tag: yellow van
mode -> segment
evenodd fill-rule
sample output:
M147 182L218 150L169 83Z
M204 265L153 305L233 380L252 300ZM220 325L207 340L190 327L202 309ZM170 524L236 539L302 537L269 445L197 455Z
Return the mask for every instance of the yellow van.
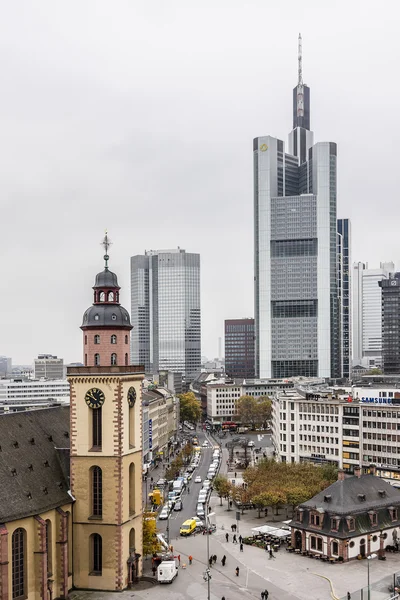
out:
M181 525L180 530L180 535L183 536L187 536L194 532L194 529L195 531L197 525L196 520L192 519L188 519Z

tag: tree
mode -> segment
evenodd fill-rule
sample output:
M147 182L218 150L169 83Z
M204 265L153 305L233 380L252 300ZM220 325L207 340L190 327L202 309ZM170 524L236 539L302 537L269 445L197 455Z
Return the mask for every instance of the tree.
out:
M382 374L382 370L378 368L373 368L366 372L366 375L380 375Z
M193 392L187 392L187 393L178 395L180 402L180 420L183 424L184 421L195 424L200 421L202 413L200 403L196 398Z
M263 396L258 399L257 403L258 417L260 426L264 429L267 429L271 418L272 406L272 402L267 396Z
M257 403L256 399L253 397L248 395L244 395L239 398L237 404L237 413L243 426L245 424L251 425L254 429L259 419Z
M156 535L157 532L156 521L154 513L145 512L143 515L143 555L145 556L152 555L160 550L160 544L158 539Z
M306 487L299 486L293 487L286 491L286 502L292 506L294 512L295 507L300 504L307 501L310 497L310 492Z
M261 493L252 497L251 500L258 510L258 518L261 518L261 510L266 508L269 504L268 505L269 498L265 493Z
M213 486L215 490L220 498L220 504L222 507L222 498L228 498L229 503L229 497L231 490L231 485L228 479L225 476L219 475L214 478Z

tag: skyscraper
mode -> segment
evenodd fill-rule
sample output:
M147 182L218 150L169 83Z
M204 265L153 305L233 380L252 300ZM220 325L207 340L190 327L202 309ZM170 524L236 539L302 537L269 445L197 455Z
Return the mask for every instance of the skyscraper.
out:
M131 314L133 329L131 336L131 360L136 364L144 364L146 373L155 374L162 370L182 373L186 381L191 381L200 372L201 366L200 278L200 255L186 252L180 248L173 250L146 251L144 255L138 255L131 258Z
M254 378L255 374L254 353L254 319L250 318L236 319L225 320L225 371L228 376L236 378Z
M353 366L360 365L367 368L382 367L382 290L379 284L380 281L388 279L390 273L395 272L395 266L393 262L380 263L379 269L368 269L368 263L358 262L353 264Z
M293 129L289 136L289 153L285 153L285 145L282 140L269 136L255 138L253 144L254 170L255 285L256 374L261 377L317 376L338 378L341 374L339 321L339 304L337 288L337 246L336 195L337 144L330 142L313 143L313 133L310 129L310 89L303 83L301 37L299 35L298 82L293 91Z
M395 273L390 274L389 278L379 281L379 285L382 290L382 353L384 374L400 374L400 272Z
M351 374L352 358L352 341L351 310L351 277L352 273L351 266L351 224L349 219L337 219L337 246L338 286L339 308L339 317L340 323L339 330L341 335L340 344L341 377L349 378Z

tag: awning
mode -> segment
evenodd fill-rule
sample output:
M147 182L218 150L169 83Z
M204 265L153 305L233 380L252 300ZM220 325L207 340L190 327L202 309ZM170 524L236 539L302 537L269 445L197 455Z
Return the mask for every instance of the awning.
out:
M264 534L271 533L278 530L278 528L265 525L255 528L254 527L251 531L255 533L259 533Z

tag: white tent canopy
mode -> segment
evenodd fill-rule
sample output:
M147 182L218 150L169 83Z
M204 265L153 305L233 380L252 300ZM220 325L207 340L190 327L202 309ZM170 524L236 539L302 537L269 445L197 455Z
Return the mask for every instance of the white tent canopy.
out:
M271 532L271 536L279 538L281 538L290 536L290 532L287 530L281 529L277 529L273 532Z
M279 528L265 525L255 528L254 527L251 531L254 533L265 534L270 534L271 536L281 538L286 537L290 535L290 531Z

